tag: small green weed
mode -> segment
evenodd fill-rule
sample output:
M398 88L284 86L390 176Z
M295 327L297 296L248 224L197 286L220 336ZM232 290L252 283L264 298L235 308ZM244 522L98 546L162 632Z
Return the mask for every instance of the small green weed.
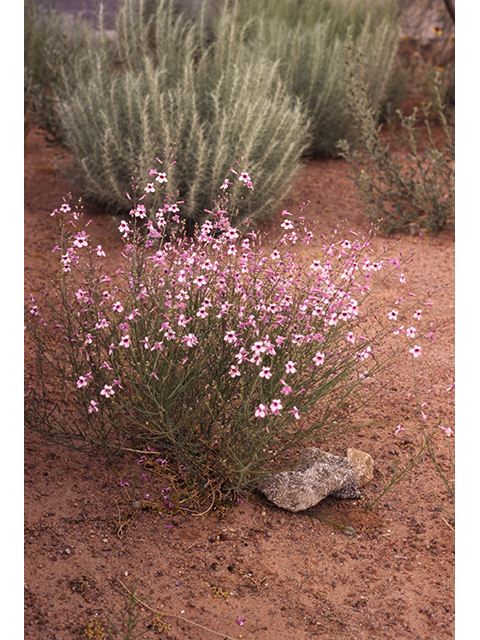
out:
M409 117L397 110L406 144L409 151L403 163L398 161L381 138L374 109L370 106L365 87L361 60L354 56L350 45L349 50L349 63L351 87L349 98L359 131L359 150L353 150L349 142L342 140L338 144L342 155L348 162L353 173L352 178L359 191L369 218L387 234L400 230L406 230L412 233L424 230L435 233L445 228L454 226L455 185L454 176L454 133L447 120L440 93L440 71L436 73L434 87L435 101L422 104L426 140L421 143L419 130L416 123L418 108ZM430 117L433 111L438 115L443 131L443 148L439 150L434 139Z

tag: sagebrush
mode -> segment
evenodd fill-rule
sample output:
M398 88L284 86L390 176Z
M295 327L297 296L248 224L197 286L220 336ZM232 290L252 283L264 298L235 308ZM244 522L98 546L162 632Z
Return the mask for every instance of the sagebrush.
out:
M59 111L66 134L66 142L81 172L83 193L120 212L130 205L126 197L134 170L146 185L149 169L160 154L174 143L174 163L165 168L172 188L177 189L184 204L181 215L191 222L201 222L206 216L205 211L218 196L218 186L236 159L248 156L251 174L265 186L261 193L252 192L248 199L238 201L234 207L236 224L240 224L245 218L266 217L286 191L307 143L308 123L300 106L284 88L273 64L260 56L255 57L243 47L220 41L202 48L198 25L191 23L186 27L174 11L172 1L160 0L154 15L149 18L146 33L143 19L135 21L128 16L143 16L143 0L126 0L118 16L119 33L116 52L117 69L113 70L104 50L91 48L78 64L70 93L60 104ZM225 47L232 47L232 55L225 56ZM172 42L162 36L175 34Z

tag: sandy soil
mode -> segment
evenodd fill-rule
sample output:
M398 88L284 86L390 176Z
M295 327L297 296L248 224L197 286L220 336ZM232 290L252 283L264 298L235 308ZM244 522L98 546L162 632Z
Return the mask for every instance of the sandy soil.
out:
M331 443L330 452L344 456L349 445L370 453L376 462L374 480L363 488L364 500L324 500L307 515L285 512L268 503L260 494L225 512L211 512L208 516L168 515L133 508L139 494L160 492L154 478L139 479L136 498L119 485L120 478L127 479L132 487L139 470L136 458L124 457L111 466L102 459L47 444L26 425L25 429L25 637L34 640L64 640L83 637L102 639L101 627L112 630L112 622L120 631L114 638L130 638L122 621L129 607L123 584L143 601L136 631L146 638L162 637L171 640L249 639L256 640L358 639L441 640L454 637L454 525L442 508L453 514L454 506L428 456L369 513L364 504L380 492L391 475L395 455L403 463L420 444L421 430L415 407L411 370L405 368L366 415L380 425ZM419 366L418 392L431 426L443 417L443 425L454 429L454 234L446 231L434 237L396 235L387 242L400 242L399 251L417 254L405 273L412 291L451 283L435 297L429 318L446 324L426 347ZM56 220L49 215L71 188L57 167L68 161L61 149L47 145L41 131L31 130L25 144L25 264L38 284L57 267L51 251L56 239ZM310 201L305 213L328 236L343 220L348 228L364 233L367 224L343 160L315 161L306 162L277 217L263 229L272 234L283 207L295 213L303 202ZM93 210L91 232L110 257L118 254L121 244L115 221L103 211ZM436 440L438 460L450 480L453 476L447 446L455 441L441 434ZM152 609L164 612L163 620L172 627L160 633L146 626L152 622ZM407 430L394 434L399 423ZM388 240L377 237L379 247Z

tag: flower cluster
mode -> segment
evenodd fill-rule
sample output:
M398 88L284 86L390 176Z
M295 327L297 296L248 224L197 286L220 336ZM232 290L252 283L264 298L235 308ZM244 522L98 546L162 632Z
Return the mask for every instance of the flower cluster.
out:
M60 208L65 220L61 246L62 295L57 298L55 328L61 337L64 384L88 422L92 442L116 438L115 446L124 446L125 436L139 446L157 445L208 484L213 476L224 492L246 488L265 467L273 442L277 451L287 450L304 439L337 429L340 418L355 409L357 395L364 404L370 379L391 367L392 354L408 349L415 359L421 355L419 324L422 320L422 301L416 297L414 307L401 298L380 318L365 303L374 289L391 276L406 286L400 259L374 255L370 237L351 232L348 237L323 246L304 267L297 258L297 246L312 243L313 233L303 219L296 220L285 210L281 234L273 249L265 250L257 231L239 232L228 218L230 179L219 186L223 194L203 224L191 236L173 231L181 205L171 196L157 206L158 191L168 182L165 173L154 170L139 200L134 199L129 221L123 220L118 227L124 241L121 267L108 276L100 259L106 255L101 246L93 247L82 221L82 212L67 205ZM38 327L39 302L29 307L30 324ZM253 189L249 173L232 171L246 188ZM399 326L399 320L411 313L412 327Z

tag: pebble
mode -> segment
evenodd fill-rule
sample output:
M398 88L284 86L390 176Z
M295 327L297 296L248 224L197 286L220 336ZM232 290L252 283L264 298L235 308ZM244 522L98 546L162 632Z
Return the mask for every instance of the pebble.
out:
M347 535L356 535L356 533L355 529L351 526L346 526L343 530L346 536Z

